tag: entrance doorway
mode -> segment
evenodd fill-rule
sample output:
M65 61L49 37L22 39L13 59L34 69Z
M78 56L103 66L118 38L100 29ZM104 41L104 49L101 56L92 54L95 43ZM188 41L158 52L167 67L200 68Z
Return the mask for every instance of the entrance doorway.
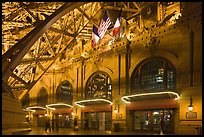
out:
M61 114L59 115L60 114L55 114L55 119L58 115L59 118L59 126L60 128L63 127L67 128L71 128L73 121L72 123L72 118L70 113L63 113L65 114Z
M46 116L42 115L34 115L34 118L38 119L37 120L37 127L45 127L45 122L47 118Z
M159 133L161 128L161 120L163 120L163 133L172 133L174 132L173 128L174 130L173 124L174 126L173 120L174 122L174 113L173 109L161 109L157 110L134 110L134 124L133 124L135 132L137 130L147 131L154 132L155 132Z
M111 130L111 118L112 120L111 112L84 112L84 116L83 121L84 125L83 125L84 127L85 123L84 121L87 119L88 119L88 128L92 130Z

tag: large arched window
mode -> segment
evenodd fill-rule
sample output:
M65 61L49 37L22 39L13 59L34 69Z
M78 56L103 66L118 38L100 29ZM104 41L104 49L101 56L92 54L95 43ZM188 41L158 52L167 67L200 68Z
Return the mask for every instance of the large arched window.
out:
M158 57L156 58L147 59L139 64L134 70L131 77L131 92L137 92L144 91L157 90L155 91L164 90L172 90L176 89L176 71L174 67L171 62L163 58Z
M110 76L106 73L102 71L98 71L98 72L93 73L89 78L87 81L85 91L85 98L102 98L111 100L112 98L112 87L111 80Z
M70 82L68 81L64 81L60 83L57 89L56 96L57 102L70 103L72 102L73 98L73 88Z
M37 103L39 106L43 106L47 105L48 101L48 95L47 90L43 87L42 87L39 92L38 94Z
M30 100L29 94L27 93L23 99L22 102L22 107L25 108L29 106Z

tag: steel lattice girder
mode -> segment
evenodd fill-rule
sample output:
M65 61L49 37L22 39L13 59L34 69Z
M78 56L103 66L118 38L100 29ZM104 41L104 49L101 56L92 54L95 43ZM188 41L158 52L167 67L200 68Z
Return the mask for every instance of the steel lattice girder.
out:
M78 2L76 3L66 3L63 5L54 13L45 20L37 27L36 27L22 39L6 52L2 57L2 73L3 75L2 80L6 82L12 71L20 62L24 56L31 47L42 34L51 27L53 23L54 23L60 18L68 12L76 8L85 4L85 2ZM9 63L8 59L12 60Z

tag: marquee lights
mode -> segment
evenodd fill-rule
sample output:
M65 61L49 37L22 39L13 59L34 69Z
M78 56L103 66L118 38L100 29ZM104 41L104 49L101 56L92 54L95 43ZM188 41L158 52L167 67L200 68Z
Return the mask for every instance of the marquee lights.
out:
M124 96L123 95L122 100L126 103L130 103L132 102L126 100L131 100L128 98L132 97L141 96L153 95L164 94L172 94L178 96L174 99L176 100L180 98L180 96L175 92L168 91L164 92L159 92L145 93L132 95Z
M35 110L25 109L22 110L26 111L30 112L29 111L33 112L37 112Z
M38 106L34 106L32 107L27 107L26 109L30 111L33 111L32 109L42 109L47 110L45 109L47 108ZM36 111L34 111L34 112L35 112Z
M51 107L62 105L63 106L67 106L72 108L74 107L68 104L62 103L55 103L57 104L52 104L46 105L47 108L53 110L54 110L56 109Z
M75 104L76 105L80 107L85 107L85 106L78 104L81 103L94 101L102 101L110 103L111 106L112 104L112 102L108 100L104 99L90 99L88 100L76 101Z

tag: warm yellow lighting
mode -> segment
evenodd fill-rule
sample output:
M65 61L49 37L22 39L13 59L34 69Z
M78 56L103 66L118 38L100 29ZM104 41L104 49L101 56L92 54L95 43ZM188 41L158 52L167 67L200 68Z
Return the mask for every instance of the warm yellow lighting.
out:
M90 99L88 100L76 101L75 104L76 105L80 107L86 107L77 103L80 103L86 102L97 101L102 101L110 103L111 106L112 104L112 102L108 100L104 99Z
M191 96L190 99L190 105L188 107L189 111L193 111L192 98Z
M25 111L30 112L37 112L34 110L26 109L22 109Z
M47 117L47 114L44 115Z
M59 114L59 117L63 116Z
M62 103L56 103L54 104L50 104L45 106L49 109L54 110L56 109L51 107L55 106L60 106L58 105L63 106L67 106L72 108L74 107L68 104Z
M53 110L57 110L55 108L47 107L48 109Z
M35 107L29 107L25 108L29 111L31 111L35 112L36 111L31 109L45 109L46 111L46 108L38 106L33 106Z
M188 106L189 111L193 111L193 106Z
M29 117L27 114L26 117Z
M30 112L35 112L35 110L25 109L23 109L23 111Z
M182 14L177 12L175 15L175 19L179 19L182 15Z
M122 100L126 103L132 103L129 101L127 101L123 99L128 99L129 100L129 97L144 96L151 95L164 94L172 94L178 96L174 99L179 99L180 98L178 94L175 92L168 91L164 92L159 92L145 93L132 95L124 96L123 95Z
M73 115L74 115L74 112L70 113Z
M117 113L117 109L114 109L114 113Z

